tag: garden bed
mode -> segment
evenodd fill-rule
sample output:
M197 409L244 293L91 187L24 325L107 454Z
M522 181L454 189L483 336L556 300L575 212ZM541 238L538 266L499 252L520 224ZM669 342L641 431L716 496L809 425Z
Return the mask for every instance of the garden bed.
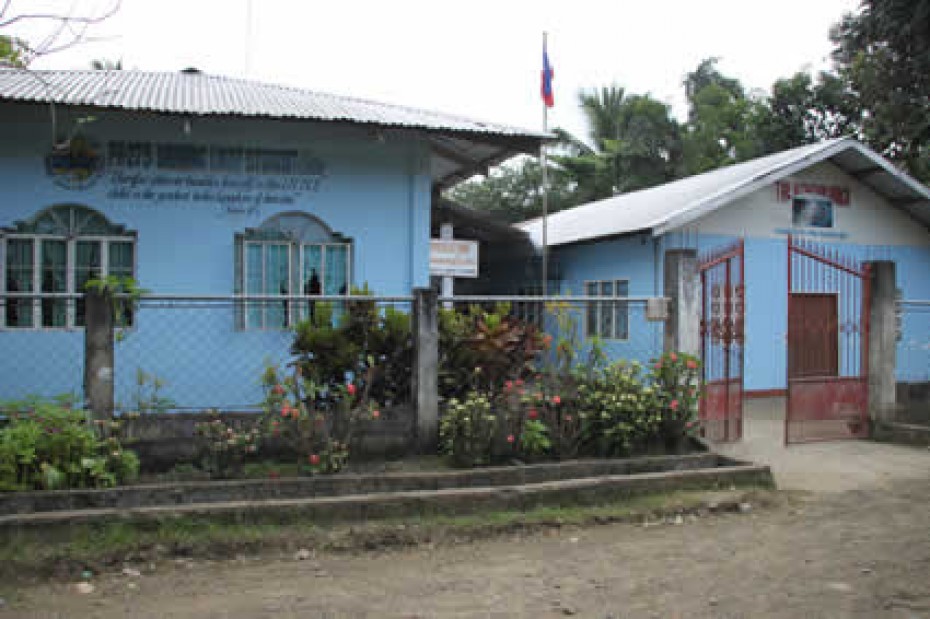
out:
M584 460L568 462L454 471L372 474L349 474L269 480L251 480L142 485L107 489L12 493L0 496L0 527L8 531L25 526L44 526L116 520L154 520L182 515L202 515L221 520L248 521L353 521L389 517L414 517L436 513L473 513L491 509L529 509L540 505L591 504L630 496L686 489L709 489L736 486L772 486L769 468L746 464L711 453L690 455L604 460Z

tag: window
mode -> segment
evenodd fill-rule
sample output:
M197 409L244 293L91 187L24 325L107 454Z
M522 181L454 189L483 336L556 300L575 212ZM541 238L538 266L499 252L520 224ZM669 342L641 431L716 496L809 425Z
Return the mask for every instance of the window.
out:
M629 280L609 280L607 281L590 281L585 283L585 295L591 297L601 297L615 300L611 302L591 302L587 304L585 322L585 332L588 337L598 337L603 339L622 340L629 340L629 307L627 302L617 300L629 297Z
M257 229L250 229L236 238L236 293L248 296L295 296L348 295L351 279L351 242L334 233L318 219L306 213L283 213L269 219ZM238 318L240 327L247 329L278 329L287 327L309 316L313 310L313 303L288 300L278 301L245 302Z
M89 279L108 276L133 277L135 260L135 234L112 224L100 214L86 207L75 205L58 205L42 211L32 219L0 231L0 254L3 258L4 275L0 284L0 291L7 294L24 293L81 293ZM0 326L11 328L63 328L84 326L84 304L82 299L72 300L57 298L20 298L8 297L6 305L0 307Z

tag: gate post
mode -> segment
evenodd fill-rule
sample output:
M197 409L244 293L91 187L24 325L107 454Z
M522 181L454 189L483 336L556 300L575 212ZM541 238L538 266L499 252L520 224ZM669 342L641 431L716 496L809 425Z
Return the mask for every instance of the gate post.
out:
M896 323L895 319L896 291L896 264L891 261L874 261L867 263L869 277L870 293L867 299L869 324L868 341L868 410L874 428L874 423L890 420L896 404Z
M95 419L111 419L114 408L114 313L110 294L94 290L88 290L85 295L85 322L84 337L85 341L84 364L84 391L86 403Z
M670 299L669 317L665 326L663 348L664 352L683 352L693 355L700 355L700 299L697 251L692 249L675 249L666 251L664 257L664 296Z
M418 288L414 291L414 297L412 313L413 319L414 357L412 383L412 393L416 416L416 435L417 449L419 453L437 453L439 433L438 396L439 333L438 328L438 302L437 295L432 289Z

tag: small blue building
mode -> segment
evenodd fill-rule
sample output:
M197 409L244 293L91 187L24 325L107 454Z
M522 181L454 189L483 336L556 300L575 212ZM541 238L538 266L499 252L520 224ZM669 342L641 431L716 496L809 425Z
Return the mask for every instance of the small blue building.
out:
M867 328L862 306L864 265L872 260L894 263L897 287L903 299L930 299L930 189L901 172L881 156L853 139L837 139L794 149L647 189L613 197L552 214L546 222L553 286L559 293L614 298L662 296L667 289L664 270L668 251L693 248L704 256L705 289L696 306L703 306L704 348L730 336L744 355L745 389L751 394L784 394L790 373L833 372L837 377L858 375L867 351L861 336ZM646 360L662 352L662 341L630 303L613 314L590 306L583 322L585 334L601 336L613 357ZM930 380L930 316L904 322L897 343L897 379L902 380ZM789 320L789 303L795 316L814 311L822 322L822 341L794 347L814 350L819 359L790 358L791 323L797 326L805 320ZM713 333L726 304L737 308L739 315L728 334ZM728 281L713 280L715 255L727 263L727 254L737 261ZM519 224L542 247L542 219ZM697 350L709 361L710 350Z
M538 151L542 134L426 111L187 71L172 74L131 71L35 71L0 68L0 300L0 399L82 392L83 304L64 298L17 298L9 295L80 293L89 278L112 275L131 276L154 295L341 295L365 284L377 295L410 295L413 288L429 286L430 212L441 190L515 154ZM281 362L292 336L284 329L306 314L307 306L283 302L243 307L230 303L198 308L175 305L170 312L143 306L116 350L116 399L124 407L129 406L139 373L157 377L164 395L181 407L247 408L259 401L258 381L264 362Z

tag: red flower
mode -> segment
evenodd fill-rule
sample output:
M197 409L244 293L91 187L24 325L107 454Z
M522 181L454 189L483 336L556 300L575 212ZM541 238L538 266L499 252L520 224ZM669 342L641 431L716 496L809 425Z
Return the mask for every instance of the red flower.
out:
M290 416L290 412L291 410L290 406L286 403L282 405L281 410L281 416L286 418L286 417Z
M282 395L286 392L283 386L279 384L276 384L273 388L272 390L275 395Z
M654 365L654 369L657 370L661 370L662 368L662 364L659 362L658 362Z
M513 382L509 380L505 382L504 387L507 392L513 388Z
M524 385L524 381L522 379L518 379L515 381L515 385L519 387L521 387Z
M673 352L674 353L670 353L669 357L672 362L676 362L678 359L678 358L677 354Z
M554 395L556 396L552 396L551 400L552 404L556 405L560 405L561 403L561 399L559 395Z
M353 383L349 383L347 386L347 391L349 395L350 396L354 396L356 393L356 387Z
M687 368L690 369L697 369L698 365L696 361L692 360L689 359L686 364Z
M315 466L319 464L320 462L320 456L317 454L311 454L308 459L311 465Z
M507 436L507 439L506 439L509 444L513 444L515 440L514 436L515 435L511 434Z
M281 476L279 472L275 470L270 470L272 471L269 471L268 475L270 479L277 479Z
M543 337L543 343L544 347L548 349L551 345L553 339L551 335L547 334Z
M377 419L380 417L380 412L379 410L375 410L373 411L372 412L372 418Z
M530 409L528 413L528 418L534 420L538 418L538 413L536 409Z
M676 411L679 407L679 403L677 399L673 399L670 404L670 407L672 411Z

